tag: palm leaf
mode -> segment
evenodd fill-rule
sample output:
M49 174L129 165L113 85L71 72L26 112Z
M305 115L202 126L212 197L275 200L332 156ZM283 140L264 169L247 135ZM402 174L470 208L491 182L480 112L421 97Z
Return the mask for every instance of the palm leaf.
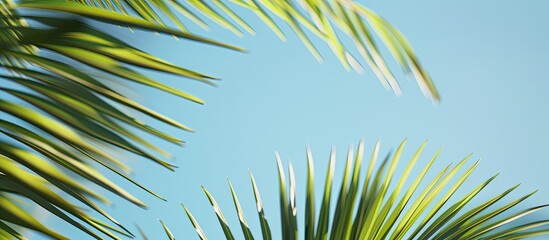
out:
M316 43L311 38L312 34L328 45L347 71L352 68L359 72L363 71L363 61L373 71L384 87L392 89L396 95L401 95L401 88L387 62L373 36L374 32L407 74L414 77L424 95L436 103L440 98L435 86L427 72L420 64L409 43L395 27L363 5L355 1L331 0L297 0L293 1L263 0L232 0L230 4L220 0L158 0L144 1L122 0L95 0L85 1L79 0L65 1L23 0L19 6L26 8L59 11L130 27L142 28L172 34L179 37L191 39L240 50L235 47L190 35L186 26L189 22L207 29L207 21L201 18L208 19L242 37L244 31L254 34L254 30L237 12L239 6L254 13L284 41L287 35L279 27L277 19L281 22L287 24L320 63L323 59ZM344 36L352 40L353 45L344 44ZM354 57L352 51L356 51L362 57L362 61ZM176 25L180 31L167 27L171 23ZM130 16L138 17L130 20Z
M319 210L314 208L314 186L312 154L307 150L308 167L305 200L304 239L515 239L548 234L548 220L532 221L524 217L546 207L547 205L538 206L514 213L511 208L530 197L532 192L503 204L505 198L516 189L518 185L510 188L480 204L472 205L470 201L491 184L497 175L489 178L461 197L451 198L459 190L463 190L466 182L478 163L468 164L471 156L466 157L454 166L450 164L437 173L431 170L440 152L440 149L423 168L417 168L416 164L421 156L426 143L422 144L400 173L396 172L406 141L403 141L393 155L389 154L377 169L375 169L379 150L379 142L375 145L368 169L362 180L364 184L360 184L360 172L364 146L361 140L356 155L349 149L337 199L331 195L335 157L335 151L332 151L324 191L324 198ZM277 153L277 159L281 204L282 239L298 239L295 211L294 196L297 191L293 188L287 189L286 180L280 158ZM205 234L187 209L187 214L202 239L206 239ZM258 208L262 229L265 222L263 218L263 208ZM329 207L334 199L336 208L331 217ZM293 170L290 164L288 171L293 186ZM238 215L242 222L243 212L238 204L237 209ZM248 229L242 228L245 236L251 234ZM410 174L415 169L420 171L415 177ZM318 217L314 214L315 210L321 212ZM257 193L256 187L252 177L252 185ZM229 228L224 220L223 229ZM213 197L208 192L208 197L212 202ZM502 207L490 209L497 204ZM236 197L231 185L231 193ZM216 212L221 211L216 204Z
M42 208L95 239L102 239L106 236L115 239L125 236L134 237L131 233L99 205L111 202L98 192L90 190L89 184L97 185L142 208L147 208L146 204L102 174L102 170L95 167L97 163L160 199L165 199L129 177L130 167L113 156L111 149L121 149L171 170L176 167L166 160L170 155L136 133L135 128L175 144L182 144L183 140L148 125L128 113L128 108L184 131L192 131L192 129L144 106L110 87L111 82L124 80L148 86L202 105L202 100L188 93L168 86L133 69L149 69L213 85L216 78L172 64L133 47L117 38L90 26L70 13L118 25L123 25L173 35L185 39L237 50L242 50L236 47L147 21L143 19L80 4L61 1L23 1L16 4L10 0L0 0L0 87L0 111L3 115L0 124L0 237L21 239L20 227L35 230L55 239L66 239L62 234L47 228L20 206L21 202L32 202L32 206ZM98 219L83 208L91 209L105 219ZM24 8L42 9L31 13L18 10ZM58 12L45 14L45 10ZM48 55L39 55L46 50Z

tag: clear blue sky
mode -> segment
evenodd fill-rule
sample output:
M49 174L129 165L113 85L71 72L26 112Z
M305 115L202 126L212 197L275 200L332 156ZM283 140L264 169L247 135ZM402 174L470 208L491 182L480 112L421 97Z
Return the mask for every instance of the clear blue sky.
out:
M279 236L277 187L274 151L279 151L285 161L292 160L296 171L299 202L303 203L306 144L310 145L316 161L318 183L322 182L331 145L338 149L338 170L342 169L344 152L350 144L356 145L363 136L369 152L377 139L381 137L383 154L397 146L403 138L410 138L404 156L408 158L425 139L431 140L419 164L424 165L439 147L445 146L437 169L446 163L458 161L471 152L483 160L467 185L467 190L496 173L502 172L494 183L476 202L483 200L517 183L522 183L514 197L539 189L537 194L520 207L549 203L549 157L547 153L549 130L549 103L547 71L549 64L548 1L472 0L450 1L421 0L417 1L388 0L363 2L401 30L411 43L423 64L431 74L441 94L441 104L433 105L423 97L414 81L408 80L394 67L403 86L404 96L397 97L384 89L369 70L363 75L345 71L326 45L318 44L326 62L320 65L293 34L283 43L252 14L241 11L258 33L241 39L215 26L208 33L195 27L197 33L245 47L251 53L243 54L153 34L131 33L124 29L112 28L133 44L179 65L221 77L219 88L210 87L190 80L150 73L164 82L195 94L207 102L204 107L140 87L136 88L142 102L194 128L197 132L192 134L176 132L188 142L184 149L157 142L173 153L180 168L174 174L143 160L127 156L135 170L135 178L167 198L167 204L125 184L151 207L147 212L115 199L112 214L127 226L137 222L152 239L164 239L164 234L157 219L162 218L178 239L192 239L196 236L179 203L183 202L188 206L211 239L222 239L222 232L200 185L207 187L217 200L231 225L240 229L227 184L227 176L232 181L253 231L257 236L259 229L247 169L254 173L263 198L268 218L274 227L275 240ZM49 223L59 229L64 226L51 217ZM68 231L76 239L83 239L81 233ZM547 211L535 216L549 216Z

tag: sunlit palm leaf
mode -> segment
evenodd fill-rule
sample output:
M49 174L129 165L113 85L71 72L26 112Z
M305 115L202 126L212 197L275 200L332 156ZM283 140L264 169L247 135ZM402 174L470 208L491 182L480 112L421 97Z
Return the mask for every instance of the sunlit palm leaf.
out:
M0 237L21 239L20 227L31 229L56 239L67 239L61 234L47 228L20 206L20 198L29 201L58 217L95 239L102 239L106 236L113 239L123 236L133 237L131 233L100 207L97 203L109 204L109 200L89 188L89 184L95 184L145 209L146 204L107 178L95 167L97 163L162 200L162 197L128 177L129 167L113 156L110 149L118 148L150 160L172 171L174 166L165 160L170 155L136 133L135 128L175 144L183 144L182 140L145 124L126 112L130 109L185 131L193 130L136 102L110 87L112 81L126 80L145 85L200 104L204 101L190 94L163 84L136 71L134 67L150 69L202 82L213 85L214 77L176 66L142 51L67 14L18 11L15 3L8 0L0 0L0 93L0 135ZM79 15L111 23L174 35L186 39L238 50L239 48L146 21L142 19L78 4ZM48 6L68 7L75 6L57 1L47 1ZM33 7L46 1L20 2L20 7ZM82 205L103 217L107 222L96 218L88 211L82 210ZM49 54L38 55L41 51Z
M538 206L515 213L508 213L511 208L529 197L534 193L527 194L505 204L503 199L519 186L510 188L484 202L473 206L470 202L495 179L497 175L486 180L461 197L454 196L458 189L463 189L464 184L477 165L478 161L467 167L467 163L471 156L466 157L455 165L450 164L438 172L431 170L440 152L440 149L422 169L415 169L426 143L422 144L400 173L397 170L406 141L403 141L394 154L387 156L376 169L379 149L379 141L375 146L365 174L361 180L362 160L364 145L360 142L356 155L350 147L348 152L342 180L339 186L339 194L336 198L331 195L335 157L335 150L331 154L322 203L319 209L315 209L314 196L321 196L314 193L314 173L312 155L307 149L308 168L305 201L305 211L303 235L305 239L515 239L548 234L548 220L533 221L523 218L549 205ZM293 170L290 164L288 169L290 188L286 189L286 180L280 159L277 154L277 163L279 170L281 209L282 239L298 239L295 202L296 190L293 186ZM185 209L201 239L207 238L192 215ZM263 217L263 208L258 208L262 229L270 228ZM246 221L239 205L235 205L241 223ZM242 228L245 239L251 239L251 232L246 228ZM332 199L337 207L330 218L330 203ZM263 231L263 239L271 239L270 231ZM258 194L253 177L252 183L256 197ZM415 177L410 174L414 169L420 171ZM230 184L231 192L236 200L236 195ZM225 220L223 226L225 232L228 227ZM315 210L321 211L319 216L315 216ZM215 201L208 192L209 201ZM216 203L216 213L221 211ZM500 206L492 208L496 204Z
M262 0L233 0L229 3L221 0L157 0L145 1L123 0L95 0L87 1L79 0L65 1L23 0L20 6L27 8L52 10L72 13L100 20L132 27L140 27L154 25L157 31L174 23L182 32L167 31L167 33L182 37L186 36L180 32L190 33L186 26L190 22L206 29L208 24L200 16L208 19L240 36L246 31L252 34L256 33L249 24L237 14L239 6L253 12L283 40L287 37L279 26L276 19L288 25L315 57L318 61L322 62L322 57L310 35L314 35L326 43L332 50L347 71L352 68L359 72L363 71L362 61L364 61L386 88L391 88L397 95L401 95L401 88L393 73L389 68L373 35L374 32L397 61L406 74L414 77L425 96L436 102L440 99L436 88L430 77L419 62L408 42L397 29L375 13L363 5L352 0L296 0L284 1ZM122 17L108 17L108 12L117 12L121 14L141 17L137 20L118 22ZM352 46L344 44L344 36L352 40L355 50L351 50ZM357 51L363 60L359 60L353 56L353 51ZM81 8L82 4L95 8L94 10Z

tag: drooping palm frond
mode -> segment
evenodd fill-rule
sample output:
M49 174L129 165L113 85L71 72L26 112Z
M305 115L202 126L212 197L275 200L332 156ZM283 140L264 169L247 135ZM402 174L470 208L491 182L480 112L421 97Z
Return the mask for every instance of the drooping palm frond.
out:
M401 95L401 88L393 73L386 62L374 37L375 33L397 61L406 74L414 77L424 95L435 102L439 100L439 95L434 84L425 69L421 66L410 45L398 30L370 9L359 3L351 0L233 0L229 3L221 0L154 0L150 1L136 0L92 0L88 1L80 0L65 1L23 0L20 5L26 8L43 9L68 12L83 16L102 18L99 13L82 11L79 6L86 5L105 10L139 17L145 21L163 26L167 26L171 22L178 26L181 31L187 32L186 23L191 22L204 28L208 28L207 23L197 13L242 37L244 30L254 35L254 30L242 17L237 14L236 6L243 7L253 12L284 41L287 34L279 27L275 16L291 28L317 60L322 62L322 57L314 42L310 39L310 35L315 35L327 44L347 70L353 68L359 72L363 71L362 62L352 54L356 50L362 59L375 74L385 88L393 90L397 95ZM344 44L343 35L353 42L355 50L351 50L352 46ZM179 19L179 15L185 16L184 20Z
M336 158L334 149L330 156L323 193L314 193L314 171L312 153L307 149L307 159L308 163L304 215L299 217L296 205L296 181L291 163L288 165L288 179L277 153L281 227L283 239L370 239L520 239L549 233L549 220L533 221L523 218L548 206L542 205L510 213L509 210L535 193L533 192L511 200L504 200L518 185L512 187L486 201L474 205L470 202L497 177L496 175L487 179L462 196L455 193L464 188L464 184L478 164L478 161L467 167L471 154L454 165L450 164L438 172L432 169L441 150L437 151L425 167L418 169L419 173L413 177L412 173L426 144L422 144L406 165L402 172L396 172L406 140L403 141L392 156L388 155L377 167L380 143L376 143L365 174L361 173L364 148L364 143L360 142L356 155L349 149L341 183L337 194L332 192ZM254 239L233 187L229 181L230 189L244 238L235 237L237 229L229 226L221 210L212 196L205 188L204 191L215 212L226 239ZM271 226L267 220L256 183L251 175L252 186L255 197L261 229L262 239L272 239ZM188 209L183 207L201 239L208 239ZM320 208L315 207L315 196L322 198ZM298 229L298 219L303 220L302 229Z
M16 229L23 228L35 230L56 239L67 239L59 233L48 228L21 206L21 202L33 202L33 206L39 206L96 239L102 239L106 236L118 240L120 235L133 236L125 228L100 207L98 203L106 204L110 201L97 192L90 190L90 184L103 188L141 207L146 208L144 203L100 173L103 167L159 198L163 198L129 177L126 164L113 156L110 149L117 148L154 162L172 171L174 166L165 160L170 155L138 134L135 128L175 144L184 143L179 138L148 125L127 112L134 111L184 131L193 131L187 127L138 103L111 87L114 81L124 80L145 85L197 103L203 103L200 99L190 94L168 86L133 69L137 68L150 69L212 84L215 78L174 65L131 46L113 36L87 25L84 21L68 15L18 11L15 3L9 0L0 0L0 168L0 238L24 238ZM93 8L82 5L80 11L91 12L108 22L178 36L182 38L234 49L238 48L125 15L112 12L98 12ZM105 221L92 216L83 206L104 217Z

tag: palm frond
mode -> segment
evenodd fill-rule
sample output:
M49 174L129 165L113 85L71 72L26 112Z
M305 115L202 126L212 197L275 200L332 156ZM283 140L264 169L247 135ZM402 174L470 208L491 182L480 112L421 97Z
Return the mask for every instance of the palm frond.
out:
M138 25L154 25L161 29L174 23L181 31L169 33L182 37L181 32L189 33L187 25L191 23L207 29L207 19L241 36L246 32L254 35L255 30L238 13L237 5L254 13L282 40L286 40L286 34L279 25L279 21L288 25L318 61L323 62L321 54L317 49L317 44L309 36L314 35L327 44L346 70L353 69L362 73L364 63L371 69L385 88L393 90L396 95L401 95L401 87L381 52L374 35L383 43L407 75L413 76L424 95L436 103L440 98L435 86L429 75L419 62L409 43L398 30L377 14L363 5L352 0L306 0L284 1L262 0L232 0L230 4L220 0L160 0L144 1L122 0L95 0L87 1L79 0L65 1L23 0L19 6L27 8L53 10L65 12L131 27ZM138 16L139 20L120 23L115 19L107 17L108 12L115 12L128 16ZM343 38L347 38L353 43L350 47ZM355 57L354 52L360 54L362 61ZM81 9L81 4L94 8Z
M185 143L181 139L151 126L129 114L127 110L135 111L184 131L192 131L192 129L144 106L111 87L114 81L124 80L148 86L202 105L202 100L188 93L168 86L133 69L150 69L214 85L216 78L174 65L131 46L115 37L92 27L74 16L61 13L45 14L44 10L37 12L20 11L18 7L31 7L46 3L53 10L69 12L74 4L55 1L37 1L21 2L19 6L9 0L0 0L0 92L0 133L2 137L0 141L0 235L21 240L20 227L35 230L55 239L67 239L61 234L46 227L19 204L22 200L42 208L95 239L102 239L106 236L113 239L133 235L97 204L108 204L109 200L97 192L90 190L89 184L97 185L142 208L146 208L146 204L102 174L97 164L129 181L138 187L163 200L161 196L129 177L130 168L113 156L111 149L121 149L136 156L150 160L172 171L174 166L166 160L170 155L138 134L134 128L178 145ZM75 10L81 16L97 19L110 23L163 33L202 43L240 50L232 46L126 15L78 4ZM83 206L102 216L104 221L92 216Z
M349 149L341 183L334 183L335 149L331 152L324 188L324 195L319 195L314 192L314 170L311 152L307 148L307 181L305 195L305 217L298 218L295 202L296 191L292 165L288 164L288 178L277 153L282 239L297 239L301 236L307 239L516 239L548 234L548 220L534 221L523 218L548 206L542 205L513 213L509 210L535 193L533 192L509 201L503 199L516 189L518 184L479 204L474 205L470 202L498 176L494 175L461 196L456 195L457 190L464 191L464 184L476 167L479 161L470 164L471 154L456 164L449 164L441 170L434 170L433 167L442 149L436 152L424 168L417 168L416 165L427 142L421 145L410 160L405 165L402 172L397 171L406 140L399 145L394 154L390 154L378 164L380 143L376 142L365 174L361 174L364 145L361 140L355 155L350 147ZM272 239L270 227L265 218L260 199L257 203L263 238ZM205 234L189 211L185 208L188 216L201 239L207 239ZM246 221L231 184L229 184L241 224ZM246 239L253 239L251 231L247 228L242 227L242 232ZM304 219L302 236L298 233L297 219ZM315 206L314 196L323 196L319 210ZM252 175L251 179L256 200L260 198ZM332 194L332 184L339 187L338 195ZM222 226L224 232L231 231L224 220ZM211 203L215 203L213 197L204 189ZM216 203L214 207L216 214L222 213ZM413 170L420 171L416 176L411 175ZM335 206L334 210L329 208Z

